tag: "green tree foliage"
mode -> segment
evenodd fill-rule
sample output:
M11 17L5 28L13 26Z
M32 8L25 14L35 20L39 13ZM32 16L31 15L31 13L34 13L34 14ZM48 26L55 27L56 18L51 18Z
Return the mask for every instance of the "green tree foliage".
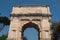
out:
M10 23L10 19L9 21L8 17L4 16L2 17L1 15L0 19L0 23L4 23L5 25L9 25Z
M7 40L7 35L2 35L1 37L0 35L0 40Z
M2 26L0 25L0 31L2 31L2 30L5 26L6 25L10 25L10 19L9 21L8 17L4 16L0 16L0 24L3 24Z
M23 40L27 40L27 38L25 37L23 37Z
M60 37L60 21L58 22L52 22L51 31L52 29L52 39L54 40L58 40Z

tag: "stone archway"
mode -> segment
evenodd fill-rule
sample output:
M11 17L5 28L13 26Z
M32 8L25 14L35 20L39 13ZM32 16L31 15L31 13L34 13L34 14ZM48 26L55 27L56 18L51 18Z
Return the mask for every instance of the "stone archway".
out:
M35 28L38 32L38 40L40 40L40 35L39 37L40 33L40 30L37 24L31 22L24 24L22 28L22 38L24 34L23 33L26 28Z
M52 14L51 16L50 11L50 10L48 5L22 5L18 6L13 6L12 13L11 12L11 17L10 21L11 19L10 26L8 37L8 40L22 40L22 34L23 30L27 28L27 26L32 26L30 27L34 26L35 29L38 30L39 34L38 37L39 35L39 40L51 40L51 34L50 27L51 23L50 22Z

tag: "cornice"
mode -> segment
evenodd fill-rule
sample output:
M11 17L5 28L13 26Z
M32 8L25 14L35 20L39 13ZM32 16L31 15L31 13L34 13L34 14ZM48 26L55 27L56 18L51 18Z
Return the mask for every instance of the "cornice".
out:
M40 17L38 16L47 17L53 17L51 16L53 15L49 14L38 13L30 14L32 13L26 14L16 14L13 13L9 15L15 17L20 17L24 16L29 17Z

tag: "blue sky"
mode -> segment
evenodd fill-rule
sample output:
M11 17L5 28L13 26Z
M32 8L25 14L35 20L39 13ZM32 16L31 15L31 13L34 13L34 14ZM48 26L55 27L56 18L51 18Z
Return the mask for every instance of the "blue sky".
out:
M32 28L27 28L24 32L24 36L29 40L38 40L38 31L36 29Z
M46 5L50 5L50 10L53 16L52 17L52 21L59 21L60 19L60 7L59 3L60 5L60 0L0 0L0 11L1 15L0 16L6 16L10 18L10 14L12 10L12 6L14 5L27 4L35 4ZM6 26L2 31L1 33L0 31L0 36L2 34L6 34L8 32L9 28L9 26ZM31 31L33 34L32 30ZM35 33L36 33L36 32L35 31ZM27 33L27 35L28 35L28 34Z
M0 0L0 11L1 15L4 15L10 17L10 15L8 14L10 14L12 10L12 6L14 5L27 4L35 4L46 5L50 5L50 9L53 16L52 15L52 20L55 21L56 21L60 20L60 8L58 7L60 7L59 3L60 5L60 0Z

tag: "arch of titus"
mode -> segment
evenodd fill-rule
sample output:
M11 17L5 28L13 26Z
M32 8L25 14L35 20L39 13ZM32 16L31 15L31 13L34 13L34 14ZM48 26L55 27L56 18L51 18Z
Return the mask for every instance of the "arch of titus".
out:
M38 32L38 40L51 40L51 33L50 28L51 22L50 24L51 16L50 10L48 5L19 5L21 6L17 5L17 6L13 6L13 8L11 14L11 19L9 32L8 37L7 39L10 40L23 40L23 36L24 34L23 33L26 28L30 28L31 27L35 28Z

